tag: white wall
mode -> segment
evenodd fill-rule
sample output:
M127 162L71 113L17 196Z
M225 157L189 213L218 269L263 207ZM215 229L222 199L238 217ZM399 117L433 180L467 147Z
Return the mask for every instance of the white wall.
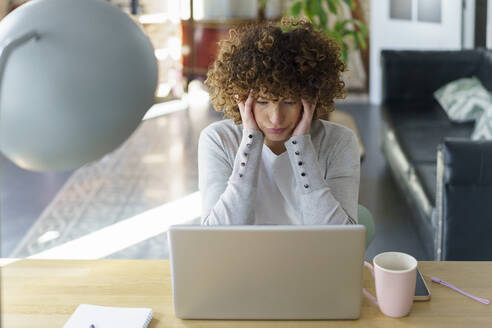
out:
M417 0L413 0L413 21L393 20L389 19L390 0L371 0L370 53L370 102L374 104L381 104L381 76L380 55L381 49L416 50L447 49L461 49L461 24L462 4L461 0L442 0L442 9L441 24L420 22L416 21L416 10Z
M257 18L258 4L257 0L195 0L193 3L193 16L195 20L208 19L219 19L242 18Z
M463 49L474 49L475 23L475 0L464 0L465 6L463 17L464 21L463 22Z
M283 12L289 8L288 4L286 1L280 0L268 0L266 4L265 12L265 16L268 18L275 18L281 16Z

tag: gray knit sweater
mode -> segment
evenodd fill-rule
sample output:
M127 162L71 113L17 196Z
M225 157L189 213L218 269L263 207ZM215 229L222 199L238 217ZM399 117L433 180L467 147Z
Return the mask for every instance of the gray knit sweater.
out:
M290 162L295 173L297 202L302 222L307 225L330 224L344 224L357 223L357 213L360 172L360 155L358 141L352 130L337 124L322 120L313 120L311 128L311 133L307 135L291 137L285 144ZM236 125L230 120L223 120L210 125L201 132L198 151L199 185L202 197L202 225L244 225L253 224L254 220L255 202L263 201L256 198L256 189L264 137L262 131L244 130L242 125Z

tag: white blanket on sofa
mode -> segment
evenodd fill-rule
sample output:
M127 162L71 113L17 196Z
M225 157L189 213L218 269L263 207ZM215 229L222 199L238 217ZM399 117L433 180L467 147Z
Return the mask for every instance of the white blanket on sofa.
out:
M452 122L465 122L474 121L476 122L474 130L471 136L472 140L492 140L492 93L487 90L481 83L479 79L475 77L469 78L462 78L451 82L445 85L434 92L434 96L443 108Z

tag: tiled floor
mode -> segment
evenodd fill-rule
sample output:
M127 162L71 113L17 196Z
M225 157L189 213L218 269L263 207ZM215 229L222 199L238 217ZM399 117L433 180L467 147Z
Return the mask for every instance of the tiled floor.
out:
M0 184L1 190L0 213L0 219L1 257L9 256L26 233L34 223L44 209L53 199L61 187L70 176L72 172L42 173L27 171L18 167L6 158L0 153Z
M367 259L382 251L393 250L405 251L415 256L420 260L428 259L423 250L411 219L411 213L391 176L379 147L380 115L378 107L347 101L337 107L354 115L367 152L361 168L360 203L369 208L374 215L376 226L376 237L367 251ZM164 138L151 144L155 145L150 161L160 158L173 158L174 165L163 165L150 175L136 174L142 167L132 167L134 174L118 176L118 184L129 190L128 195L143 194L145 188L153 182L151 196L158 195L160 202L166 202L197 191L196 145L200 130L210 122L220 119L221 115L209 109L199 111L192 108L190 110L173 113L156 119L146 126L162 124L165 128L153 138ZM52 200L70 176L71 172L46 174L29 172L19 169L2 157L1 177L2 204L1 219L2 257L9 256L19 245L34 224L48 205L53 206ZM152 252L164 243L163 235L160 235L107 256L111 258L147 258L155 256ZM123 209L117 207L128 201L122 188L114 192L119 200L98 198L99 203L119 214L114 221L128 218ZM69 212L56 214L58 227L76 227ZM115 164L133 163L140 158L134 154L121 154ZM100 229L104 224L98 221L96 212L93 225L89 224L89 219L84 219L85 229ZM179 152L173 145L178 143L184 145ZM96 206L94 204L86 209L93 211ZM164 251L159 257L167 257ZM20 257L27 253L17 252ZM85 194L79 193L76 200ZM154 180L159 180L161 184L156 184ZM55 207L59 212L63 207ZM110 170L108 174L117 174ZM147 147L147 142L141 146ZM155 126L150 130L159 128Z

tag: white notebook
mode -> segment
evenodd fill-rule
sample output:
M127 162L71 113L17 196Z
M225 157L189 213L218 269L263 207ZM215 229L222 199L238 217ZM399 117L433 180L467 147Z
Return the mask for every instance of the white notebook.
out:
M80 304L64 326L64 328L89 328L92 324L96 328L110 328L114 327L123 328L146 328L152 319L152 309L148 308L134 308L112 307L101 306L85 304Z

